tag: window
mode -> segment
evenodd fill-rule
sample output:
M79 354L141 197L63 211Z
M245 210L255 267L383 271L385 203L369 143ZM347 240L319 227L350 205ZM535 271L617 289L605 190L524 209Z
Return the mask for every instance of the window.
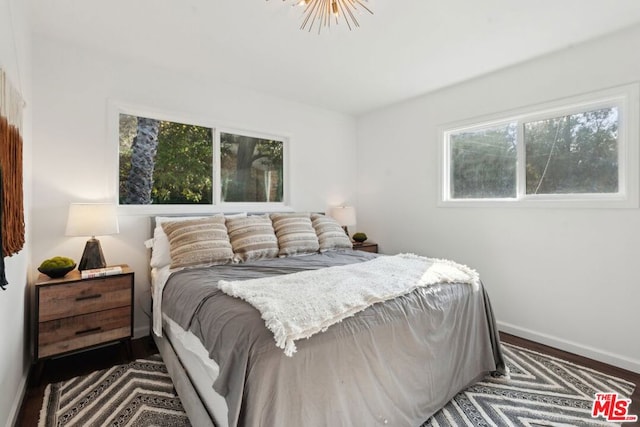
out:
M477 198L511 198L516 197L516 165L517 161L516 138L516 123L505 123L474 129L466 130L450 135L451 165L451 196L456 199Z
M618 108L614 106L601 109L524 123L523 137L526 153L526 195L542 194L602 193L613 194L618 193L618 127L619 121Z
M496 203L513 202L517 205L533 204L573 206L637 206L638 154L636 137L638 117L638 86L634 85L569 100L516 113L446 128L441 132L444 149L442 175L442 190L441 205L483 205Z
M220 131L214 128L118 112L119 162L119 199L121 205L208 205L224 203L285 203L285 167L286 139L281 137L237 131Z
M220 132L221 174L221 200L229 202L283 202L283 159L284 145L283 141L260 138L232 133Z
M213 130L210 128L124 114L119 115L119 157L120 167L119 196L120 204L144 205L153 204L212 204L213 198L212 184L213 172Z

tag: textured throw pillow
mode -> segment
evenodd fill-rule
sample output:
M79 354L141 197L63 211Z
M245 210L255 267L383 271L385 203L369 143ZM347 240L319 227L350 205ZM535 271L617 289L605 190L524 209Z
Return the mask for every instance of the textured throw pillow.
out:
M309 213L277 213L270 216L278 240L279 252L279 256L287 256L313 253L318 252L319 248L318 238L312 225Z
M163 222L162 227L167 236L169 241L171 260L171 268L175 268L198 265L212 265L230 263L233 259L233 252L226 229L224 215L183 221Z
M352 243L342 227L333 218L319 214L314 214L311 216L312 224L319 239L320 252L324 252L332 250L345 249L352 249Z
M266 216L251 215L244 218L227 218L226 223L228 233L234 253L234 261L239 262L244 262L264 258L273 258L277 256L279 251L277 239L270 218Z
M161 216L155 216L155 227L152 240L151 238L147 247L152 249L150 263L151 268L162 268L171 264L170 248L168 239L162 227L162 222L167 222L188 221L203 218L208 218L212 216L184 216L186 217L176 216L167 217ZM238 213L236 214L229 214L225 215L225 218L234 217L246 217L247 213Z
M152 250L150 264L151 268L159 268L169 266L171 262L170 248L168 238L162 227L162 222L187 221L202 218L204 217L165 217L157 216L155 219L155 228L151 246Z

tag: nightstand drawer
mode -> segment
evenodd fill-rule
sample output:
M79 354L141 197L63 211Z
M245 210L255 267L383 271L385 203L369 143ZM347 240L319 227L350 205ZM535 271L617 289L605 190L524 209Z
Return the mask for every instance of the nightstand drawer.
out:
M131 278L127 275L117 277L109 277L102 279L47 286L39 289L39 322L42 322L104 310L131 305Z
M90 346L131 336L131 306L119 308L88 314L39 323L38 357L40 358L75 350Z
M378 244L365 242L365 243L358 244L354 244L353 247L354 250L364 251L365 252L378 253Z

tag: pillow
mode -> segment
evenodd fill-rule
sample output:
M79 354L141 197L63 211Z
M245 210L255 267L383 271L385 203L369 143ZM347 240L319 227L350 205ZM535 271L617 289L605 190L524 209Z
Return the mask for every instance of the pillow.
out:
M202 218L194 216L188 217L165 217L157 216L155 219L155 224L154 234L151 246L152 250L150 264L151 268L160 268L171 264L170 247L168 238L162 227L162 222L172 221L172 222L192 220Z
M171 268L176 268L197 265L213 265L230 263L233 259L233 252L226 229L224 216L220 215L207 218L170 222L162 222L162 227L169 240L171 260Z
M252 215L244 218L226 218L226 225L233 250L235 262L244 262L264 258L273 258L277 256L279 251L277 239L270 218L266 215Z
M318 252L319 248L318 238L312 225L309 213L277 213L270 216L278 242L279 250L279 257L313 253Z
M162 268L162 267L171 265L170 247L168 239L162 227L162 223L169 221L173 222L182 221L186 221L203 218L207 218L211 216L203 216L169 217L157 216L155 219L155 227L151 245L147 245L147 247L152 249L150 264L151 268ZM224 217L239 217L246 216L246 213L238 213L240 214L226 215Z
M332 250L345 249L352 249L353 247L352 243L342 227L338 223L335 219L321 214L313 214L311 216L312 224L318 237L319 243L319 248L320 252L324 252Z

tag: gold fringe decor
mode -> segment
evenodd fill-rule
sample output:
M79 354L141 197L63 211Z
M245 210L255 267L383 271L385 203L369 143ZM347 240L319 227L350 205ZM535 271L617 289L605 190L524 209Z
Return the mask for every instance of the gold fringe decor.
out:
M2 173L2 200L0 200L1 212L0 212L2 244L2 257L10 256L18 252L23 248L25 241L25 233L23 195L23 185L22 128L22 114L24 102L20 94L9 81L4 71L0 68L0 169Z

